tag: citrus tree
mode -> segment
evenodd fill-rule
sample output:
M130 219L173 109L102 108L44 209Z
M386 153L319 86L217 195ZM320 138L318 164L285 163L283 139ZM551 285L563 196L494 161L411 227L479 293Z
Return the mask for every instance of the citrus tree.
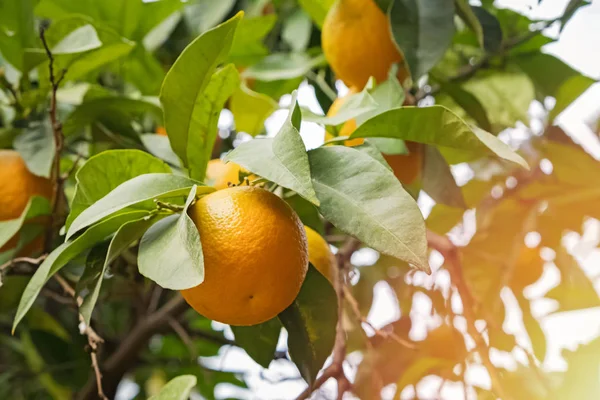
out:
M546 316L531 307L543 298L555 301L554 314L600 306L598 295L576 251L563 240L566 234L580 236L598 215L600 164L552 122L595 81L541 49L556 39L543 34L548 27L563 28L586 1L570 0L559 18L537 21L484 0L475 6L466 0L157 0L1 0L0 15L0 399L113 399L122 383L137 384L137 398L172 399L215 398L218 383L247 388L245 372L219 368L205 361L229 347L240 347L263 369L294 365L307 388L299 393L281 390L276 398L419 398L420 384L435 375L439 394L447 383L468 399L596 399L600 395L598 338L565 355L568 368L558 373L545 365L548 333L540 326ZM385 326L374 326L368 318L374 296L385 287L393 293L399 318ZM537 283L546 269L561 277L553 288L533 294L525 289ZM506 327L508 312L517 313L520 332ZM533 118L527 111L532 101L543 111ZM469 379L468 372L479 369L481 378Z

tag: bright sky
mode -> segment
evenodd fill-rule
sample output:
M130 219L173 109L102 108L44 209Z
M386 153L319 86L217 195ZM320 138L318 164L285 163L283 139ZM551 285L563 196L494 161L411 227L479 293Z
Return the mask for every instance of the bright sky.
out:
M272 362L268 370L264 371L246 355L244 351L236 348L222 348L219 356L203 359L203 363L210 367L233 371L243 371L250 386L250 391L240 390L227 384L219 384L217 396L247 399L293 399L307 386L300 380L272 383L282 378L300 376L293 364L283 361ZM557 56L581 72L595 79L600 79L600 0L591 5L579 10L563 31L559 41L546 47L545 51ZM541 322L548 339L548 356L544 367L554 370L560 370L566 367L560 353L561 348L575 349L578 343L585 343L600 333L600 309L589 310L545 316L555 306L549 301L535 302L533 311L536 317L542 317ZM600 148L587 124L596 120L600 112L600 84L595 84L557 118L560 125L599 160ZM597 267L600 263L600 251L595 248L600 234L600 224L596 222L588 225L583 239L576 234L569 235L566 241L567 248L577 256L589 276L598 274ZM375 302L367 319L375 326L380 327L397 319L400 313L390 288L384 283L379 283L375 289ZM538 0L503 0L495 2L500 6L513 8L535 18L553 18L562 14L569 0L545 0L538 6ZM528 340L522 333L522 326L516 300L506 291L502 296L508 310L505 328L516 335L519 343L529 348ZM558 282L559 276L554 266L548 266L540 282L528 288L525 295L532 298L544 293ZM304 123L301 133L308 148L314 148L322 143L323 129L315 124ZM298 99L300 104L320 113L314 94L309 85L301 85ZM276 133L286 117L287 111L279 109L266 123L270 136ZM422 382L418 388L422 396L435 396L440 381L433 377ZM489 386L489 381L483 368L471 368L467 375L469 380L481 386ZM460 385L446 384L442 393L443 399L462 399L462 389ZM415 301L414 313L426 316L431 306L426 298ZM416 338L424 334L426 326L436 325L436 321L417 323L411 334ZM137 392L130 384L125 384L117 399L123 400L130 398ZM366 249L352 261L358 264L366 262L375 256ZM493 354L493 360L509 367L513 366L501 355ZM448 276L441 272L435 282L447 287ZM349 360L354 366L361 358L353 354ZM393 386L387 391L384 398L391 397L394 392ZM415 279L426 282L429 277L416 275ZM289 96L282 99L281 106L288 106ZM526 363L525 355L516 353L519 360ZM552 36L557 34L558 29L550 29L547 33ZM285 335L280 338L280 347L284 349ZM355 371L348 365L348 373L351 377ZM331 391L335 385L329 385L323 390ZM428 213L428 205L425 201L423 212ZM228 337L232 337L230 330L225 326ZM533 106L530 112L535 113L537 107ZM403 395L410 397L410 390ZM600 281L596 287L600 291Z

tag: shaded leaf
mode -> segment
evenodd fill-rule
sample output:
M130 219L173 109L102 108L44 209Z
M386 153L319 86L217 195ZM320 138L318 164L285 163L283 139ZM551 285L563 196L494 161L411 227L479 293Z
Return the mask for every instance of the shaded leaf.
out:
M442 91L450 96L470 117L474 119L478 126L487 131L492 131L492 127L487 115L487 112L477 98L471 93L465 90L459 85L448 82L439 83Z
M246 132L253 136L259 134L264 131L264 121L278 108L278 104L270 97L266 95L252 91L246 85L242 84L232 95L229 101L229 110L233 113L236 131Z
M454 6L452 2L445 0L395 0L388 12L393 38L402 52L409 67L414 80L426 73L440 60L451 43L454 32Z
M453 175L447 162L436 148L432 146L425 146L425 161L422 182L423 180L423 189L435 202L447 205L452 207L467 208L461 190L457 185Z
M168 137L162 135L158 135L153 133L143 134L140 137L144 145L148 150L151 153L155 156L176 167L181 167L181 163L177 155L173 151L170 145Z
M268 81L287 80L304 76L309 71L313 68L326 65L325 57L321 54L312 56L306 53L275 53L267 56L257 63L251 66L245 70L242 76L246 78L254 78L263 81Z
M310 15L315 24L321 28L322 26L328 11L335 1L336 0L299 0L299 3L306 13Z
M127 222L141 218L149 214L147 211L132 211L127 213L123 213L107 219L93 226L78 237L66 242L62 244L51 252L38 268L27 285L21 298L13 324L13 333L19 323L33 304L40 292L44 284L58 271L71 260L87 249L104 240Z
M278 318L274 318L263 323L252 326L230 326L235 336L236 343L242 347L252 359L264 368L268 368L270 363L274 357L282 325Z
M29 200L26 206L18 218L10 220L0 221L0 248L6 244L22 227L26 220L39 216L51 214L51 207L49 202L46 198L38 196L32 196Z
M271 15L265 15L252 18L245 18L240 21L236 29L228 60L234 63L238 66L245 66L254 64L269 54L269 49L263 43L264 38L273 28L277 20L277 16L273 14Z
M288 332L288 347L291 358L298 368L303 378L311 385L333 348L336 333L337 317L337 298L334 290L326 278L317 271L313 266L310 264L305 280L297 297L291 305L279 314L279 319Z
M34 175L49 178L51 174L51 170L54 159L55 149L55 144L51 125L49 120L30 125L24 132L15 138L13 145L25 161L27 167Z
M83 317L86 324L89 325L93 310L98 299L104 275L109 265L125 250L135 241L139 239L149 227L156 222L159 217L155 216L148 216L143 218L126 222L118 229L108 245L101 248L99 256L95 258L92 263L87 263L86 268L77 286L77 291L80 292L85 288L90 292L83 297L83 301L79 308L80 313Z
M138 267L141 274L154 281L162 287L174 290L181 290L194 287L202 283L204 279L204 261L199 232L193 221L188 214L188 208L195 199L197 194L197 187L193 185L181 214L170 216L160 221L147 230L140 242L138 257ZM165 269L166 265L173 266Z
M384 253L404 260L425 271L429 269L426 254L425 228L422 215L413 199L403 188L392 172L381 163L365 152L343 146L321 147L309 152L309 156L314 188L321 203L320 210L324 217L338 228L356 237L369 246Z

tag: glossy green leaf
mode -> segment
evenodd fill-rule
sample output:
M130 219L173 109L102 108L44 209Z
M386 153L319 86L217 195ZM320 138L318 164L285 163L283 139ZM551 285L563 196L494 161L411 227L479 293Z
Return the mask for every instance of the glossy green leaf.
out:
M188 178L171 174L161 173L152 173L137 176L121 184L105 196L80 213L74 220L67 231L67 239L71 238L74 234L98 221L128 207L133 207L144 210L153 210L155 206L152 200L181 196L185 196L192 187L197 182ZM215 188L204 186L200 186L197 193L211 193Z
M240 84L239 75L233 63L228 65L214 73L205 89L199 93L195 103L190 126L190 131L193 135L188 136L186 165L190 172L191 177L200 181L204 180L208 162L211 158L212 151L217 135L217 126L220 113L226 101ZM174 145L174 135L169 134L170 143Z
M273 28L277 21L277 15L264 15L251 18L245 18L240 21L236 30L228 59L228 61L235 63L238 66L245 66L254 64L269 54L269 49L263 43L264 38Z
M19 217L15 219L0 221L0 248L10 240L22 227L26 220L43 215L49 215L51 212L51 207L49 202L46 198L38 196L32 196L29 200L26 206Z
M246 132L253 136L259 134L264 131L264 122L278 107L278 103L268 96L263 94L252 91L246 85L242 84L233 94L229 101L229 110L233 113L236 131Z
M138 257L138 267L141 274L154 281L161 287L174 290L182 290L194 287L202 283L204 279L204 261L198 229L188 214L188 208L195 199L197 192L197 187L193 185L181 214L168 217L160 221L147 230L140 242Z
M333 348L336 333L337 315L337 298L334 290L326 278L317 271L313 266L309 264L309 269L299 294L291 305L279 314L279 319L288 332L288 350L293 361L298 368L303 378L311 385Z
M130 221L142 218L148 214L148 211L131 211L108 218L93 226L78 237L64 243L52 251L35 272L28 284L21 298L13 324L13 333L19 323L33 304L45 283L57 272L71 260L86 250L105 239L120 228L124 224Z
M197 382L196 376L190 375L183 375L172 379L166 384L156 396L152 396L149 400L185 400L189 399L192 389L196 386Z
M51 171L54 159L55 149L55 145L53 133L50 121L45 119L45 121L36 123L29 126L25 131L15 138L13 145L25 161L28 168L35 175L47 178L51 177Z
M84 319L84 322L89 325L92 313L98 299L103 279L108 266L125 250L134 242L143 236L145 231L156 222L160 218L157 216L147 216L140 219L128 221L119 228L111 240L109 246L102 246L100 253L92 262L88 262L77 286L77 290L80 294L85 288L88 292L87 295L83 297L83 301L79 308L80 312Z
M316 67L326 65L325 57L321 54L312 56L306 53L274 53L264 58L259 62L251 66L245 70L242 76L249 78L254 78L263 81L268 81L287 80L304 76L307 72Z
M137 150L112 150L103 152L90 158L76 173L76 185L74 197L70 205L71 209L66 222L67 230L80 213L105 196L118 186L127 181L137 176L149 173L168 173L172 171L168 165L147 153Z
M169 139L165 136L152 133L142 134L140 137L141 141L150 153L171 165L177 167L181 167L181 162L177 156L173 151L170 145Z
M322 26L328 11L335 1L336 0L299 0L299 4L304 10L312 19L316 25L322 28Z
M356 237L369 246L381 252L404 260L425 271L429 270L426 253L427 247L423 217L416 203L388 168L365 152L343 146L330 146L309 151L309 158L314 188L321 203L320 210L323 216L341 230Z
M483 152L493 154L527 168L527 163L507 145L489 133L475 126L469 126L457 116L445 107L439 106L433 106L425 108L405 107L391 110L372 118L359 127L350 137L389 137L413 141L445 148L449 148L479 155Z
M242 347L251 358L264 368L268 368L270 363L274 357L276 349L282 326L277 317L260 324L251 326L230 326L235 336L236 344Z
M289 115L278 134L274 138L256 139L241 144L226 156L224 160L235 162L252 172L284 187L295 191L315 205L319 204L310 177L311 172L305 147L299 132L301 114L294 95Z
M467 208L461 190L457 185L453 175L448 164L437 148L430 146L425 146L425 157L422 182L424 191L437 203L445 204L452 207Z
M451 1L443 0L395 0L388 12L393 38L402 52L409 67L414 80L426 73L440 60L450 45L454 31L454 6Z
M164 110L165 127L168 133L172 148L185 165L189 164L188 146L195 140L196 130L203 132L203 124L198 124L198 119L203 111L203 105L197 101L202 97L211 80L216 67L225 60L229 52L237 25L242 17L243 13L238 13L235 17L201 35L186 47L177 59L167 74L162 86L160 97Z

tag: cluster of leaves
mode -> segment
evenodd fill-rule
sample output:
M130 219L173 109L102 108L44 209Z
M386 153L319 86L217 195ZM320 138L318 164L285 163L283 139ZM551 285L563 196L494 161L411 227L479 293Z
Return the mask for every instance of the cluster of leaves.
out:
M465 318L449 304L458 282L444 288L420 283L415 268L430 272L425 229L443 235L468 223L464 212L476 212L475 233L458 251L461 262L460 280L468 286L472 299L461 299L464 307L473 307L477 319L486 320L488 345L507 353L519 346L513 336L501 330L506 312L499 293L508 287L517 299L536 360L544 361L547 341L522 289L540 279L545 263L552 261L561 272L561 283L544 295L567 311L598 306L598 295L576 259L560 244L565 231L581 231L584 218L598 218L597 163L555 126L529 136L523 145L528 163L495 135L519 122L528 123L527 107L533 100L557 99L543 123L548 124L594 82L540 48L553 40L529 29L536 21L486 2L476 8L465 1L377 1L389 18L394 39L403 52L415 85L406 94L392 70L386 82L372 83L347 100L337 116L327 117L300 108L293 94L286 121L274 137L265 137L264 121L278 108L278 100L308 80L324 112L330 107L333 78L319 47L319 29L332 2L323 0L240 1L128 1L9 0L0 6L0 148L15 147L35 175L49 177L56 156L64 173L77 172L64 183L69 210L61 236L31 276L3 275L0 291L0 321L17 333L0 332L0 383L0 395L26 399L42 391L59 400L79 391L84 398L96 395L76 315L86 327L92 324L105 340L100 360L111 396L126 372L140 387L140 396L187 398L192 388L213 399L215 384L227 382L245 388L242 376L201 366L196 357L216 356L223 345L238 345L266 369L273 360L282 326L288 331L287 352L305 380L311 385L333 349L338 313L336 294L330 283L311 266L297 300L277 318L255 327L232 327L234 342L195 312L174 312L161 288L179 290L199 285L205 278L200 237L186 211L195 200L216 190L204 183L208 160L226 152L225 160L235 162L278 190L306 225L332 237L350 235L380 254L376 264L355 268L351 292L358 303L345 302L342 313L349 351L363 352L352 391L363 398L377 397L382 387L395 382L397 395L429 374L460 382L471 357L458 321ZM522 366L523 372L500 371L501 383L512 398L542 398L575 390L588 375L575 374L581 354L571 355L572 368L553 384L528 385L533 366ZM371 309L374 286L385 281L397 296L402 318L367 338L360 319ZM342 123L355 118L358 126L350 138L367 138L361 147L323 146L307 151L300 135L302 121L321 124L335 135ZM26 222L52 212L48 202L34 197L19 219L0 223L0 245L22 230L18 249L0 254L0 262L7 264L40 230L25 234ZM404 188L381 154L406 154L405 140L425 145L421 179ZM410 339L412 303L419 295L431 299L433 316L443 323L420 342ZM46 99L55 94L64 137L64 151L57 155ZM51 280L60 273L76 284L77 303L61 296ZM422 190L436 202L425 222L415 200ZM452 165L469 166L475 176L462 186L455 183ZM219 131L218 122L225 105L232 114L235 128ZM53 94L48 66L59 72L62 86ZM50 23L43 36L53 57L50 61L35 28ZM427 107L404 106L408 97L436 103ZM532 232L540 234L540 243L530 248L523 239ZM542 259L540 248L555 249L555 259ZM573 1L560 24L584 2ZM423 74L428 76L428 87L415 86ZM165 126L168 136L155 135L156 128ZM550 162L554 169L548 174L540 160ZM246 134L257 138L237 143ZM164 382L182 374L159 391ZM557 21L540 21L544 27Z

